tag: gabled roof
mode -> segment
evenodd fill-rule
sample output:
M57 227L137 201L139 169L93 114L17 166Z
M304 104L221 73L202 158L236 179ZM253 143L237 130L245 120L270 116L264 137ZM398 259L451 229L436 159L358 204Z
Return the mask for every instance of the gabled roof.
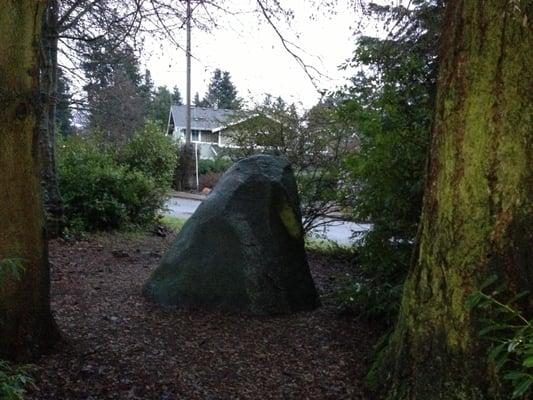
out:
M191 109L191 129L206 130L219 130L234 122L237 111L233 110L208 108L192 106ZM184 128L186 125L186 105L172 105L171 109L171 113L174 124L174 126Z

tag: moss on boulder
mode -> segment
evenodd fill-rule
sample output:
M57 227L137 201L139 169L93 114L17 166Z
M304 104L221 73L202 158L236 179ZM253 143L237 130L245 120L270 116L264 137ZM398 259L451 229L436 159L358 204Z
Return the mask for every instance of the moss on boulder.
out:
M305 252L303 232L295 179L289 163L283 158L260 155L241 160L226 172L214 190L187 222L153 274L145 285L143 291L148 298L165 307L176 307L181 306L222 309L257 314L279 314L314 309L319 305L318 295L310 274Z

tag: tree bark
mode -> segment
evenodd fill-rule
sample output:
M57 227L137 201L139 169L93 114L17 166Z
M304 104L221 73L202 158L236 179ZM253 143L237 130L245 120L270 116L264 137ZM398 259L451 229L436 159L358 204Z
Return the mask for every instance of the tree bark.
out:
M42 16L46 2L31 0L3 1L0 16L0 105L0 210L0 259L21 258L25 270L20 279L5 275L0 288L0 357L20 358L40 352L52 342L57 335L51 314L49 298L49 270L47 250L44 235L43 211L40 193L38 157L39 109L38 79L39 75L39 45Z
M65 221L63 203L60 193L55 156L56 115L58 96L58 24L59 6L57 0L50 0L44 14L43 23L43 31L41 39L41 49L42 63L40 85L42 100L39 143L41 168L41 180L45 210L47 234L49 238L60 237Z
M506 283L509 295L533 288L533 193L532 120L533 66L532 2L488 0L481 5L476 0L456 0L449 2L443 40L429 168L415 259L405 285L399 319L387 349L381 355L378 377L388 380L388 399L466 399L509 398L503 394L487 357L486 349L479 339L479 313L467 307L466 300L490 275L497 274L501 283ZM524 304L527 313L533 311L533 297L530 293Z
M193 143L183 143L180 148L180 152L177 165L174 176L174 189L181 191L188 191L196 189L196 172L195 149Z

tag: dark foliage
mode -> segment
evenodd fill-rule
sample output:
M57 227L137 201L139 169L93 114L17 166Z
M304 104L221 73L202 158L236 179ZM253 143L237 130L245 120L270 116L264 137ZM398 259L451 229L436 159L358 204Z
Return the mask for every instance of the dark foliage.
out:
M386 20L391 30L387 38L360 37L351 65L360 69L344 93L346 100L338 111L340 119L347 120L355 124L360 138L360 150L347 160L348 180L356 183L356 191L347 191L346 202L353 209L355 219L372 222L374 227L366 236L360 250L360 264L364 274L364 279L353 287L352 299L366 312L373 315L378 314L392 321L398 309L402 286L409 264L421 209L426 158L429 146L429 137L435 92L437 68L437 47L442 4L434 1L414 1L410 10L400 7L369 7L374 16Z

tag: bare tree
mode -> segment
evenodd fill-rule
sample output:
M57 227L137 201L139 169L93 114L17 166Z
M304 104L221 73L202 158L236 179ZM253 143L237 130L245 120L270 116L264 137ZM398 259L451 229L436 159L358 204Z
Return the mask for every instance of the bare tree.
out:
M50 0L43 20L41 96L43 107L40 127L40 150L42 162L42 178L49 236L55 236L60 233L64 222L62 201L59 193L54 151L54 136L56 132L56 120L58 76L58 68L63 68L74 81L85 79L80 72L80 66L83 60L79 52L79 43L91 44L97 41L110 43L112 47L127 42L134 48L141 48L143 39L148 36L166 40L185 51L184 47L176 37L176 33L185 27L187 20L187 1L183 0ZM319 70L305 62L300 48L284 36L279 28L280 23L289 23L294 13L279 0L256 0L256 14L267 21L281 41L286 50L293 56L314 83ZM195 28L207 31L217 26L220 20L239 14L240 10L232 9L225 0L191 0L191 23ZM75 105L77 109L86 112L89 108L87 102L77 97Z
M357 138L352 127L337 120L331 103L325 102L319 103L303 115L299 115L294 105L288 105L280 97L275 100L268 96L263 103L250 111L244 111L235 115L236 124L232 127L231 140L238 148L229 151L233 157L249 156L259 153L269 153L283 155L291 162L297 180L301 203L304 231L309 232L332 221L334 211L338 211L340 202L339 182L342 178L342 169L345 158L357 145Z

